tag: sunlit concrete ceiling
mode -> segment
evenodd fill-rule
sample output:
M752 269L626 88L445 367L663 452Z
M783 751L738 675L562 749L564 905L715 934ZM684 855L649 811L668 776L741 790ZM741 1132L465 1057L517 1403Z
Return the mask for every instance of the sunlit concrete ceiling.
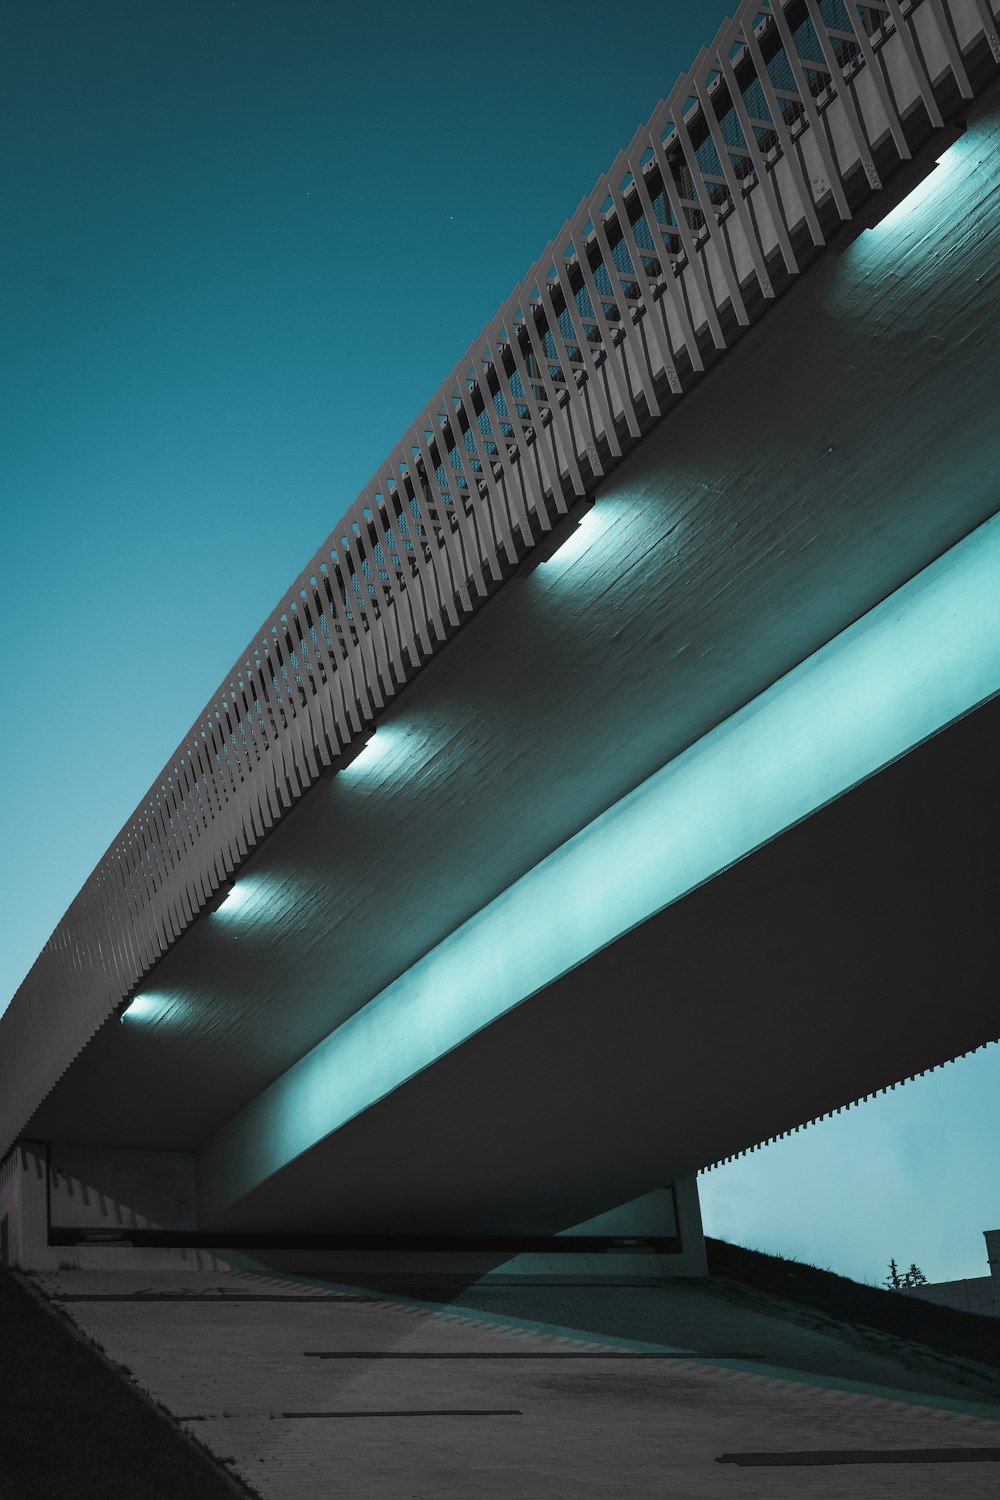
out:
M968 152L949 177L953 202L901 210L839 254L830 251L689 395L603 487L581 529L550 562L509 583L422 672L383 717L372 745L353 766L310 791L253 856L239 878L241 904L201 919L163 959L146 986L160 1006L147 1021L106 1024L38 1110L26 1136L193 1150L270 1081L492 897L664 763L883 598L993 512L1000 503L1000 459L994 393L1000 386L1000 281L988 276L1000 205ZM987 149L996 126L979 126Z

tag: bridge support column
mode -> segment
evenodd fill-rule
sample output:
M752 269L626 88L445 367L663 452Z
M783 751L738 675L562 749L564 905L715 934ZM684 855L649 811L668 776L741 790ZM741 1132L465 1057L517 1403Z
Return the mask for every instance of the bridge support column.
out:
M604 1261L613 1262L616 1268L648 1262L649 1269L630 1273L660 1277L699 1277L708 1275L706 1254L696 1176L689 1176L657 1189L563 1231L562 1236L612 1236L622 1241L621 1246L592 1258L598 1266Z
M0 1245L3 1265L25 1269L48 1269L46 1182L44 1148L16 1144L0 1166Z
M12 1149L0 1167L0 1263L28 1271L54 1271L64 1267L84 1269L225 1269L227 1264L199 1245L134 1243L137 1229L148 1238L155 1238L159 1225L141 1211L155 1209L159 1219L183 1230L194 1223L194 1161L185 1153L75 1148L52 1143L20 1141Z

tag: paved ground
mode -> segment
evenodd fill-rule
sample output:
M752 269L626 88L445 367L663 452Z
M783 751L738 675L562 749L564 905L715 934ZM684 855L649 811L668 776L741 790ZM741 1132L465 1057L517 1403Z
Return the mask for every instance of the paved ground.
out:
M909 1369L882 1351L877 1340L859 1343L690 1285L631 1287L479 1287L441 1305L247 1273L67 1272L36 1278L42 1289L184 1424L268 1500L521 1500L606 1500L613 1496L682 1500L710 1497L845 1497L972 1500L1000 1493L1000 1396L959 1383L973 1368L915 1354ZM960 1461L885 1462L886 1451L958 1450L969 1455ZM864 1463L815 1461L817 1453L857 1454L867 1452ZM788 1463L788 1453L811 1454L814 1462ZM971 1454L992 1449L991 1462Z

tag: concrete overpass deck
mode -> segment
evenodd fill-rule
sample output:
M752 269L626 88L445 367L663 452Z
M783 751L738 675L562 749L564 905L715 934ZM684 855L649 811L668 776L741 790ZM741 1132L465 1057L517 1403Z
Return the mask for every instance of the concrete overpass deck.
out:
M962 134L941 140L940 162L912 196L846 246L826 252L593 491L593 504L551 559L531 558L379 714L375 736L354 762L313 784L244 862L229 900L191 923L150 972L121 1024L113 1013L26 1120L23 1138L200 1154L203 1227L326 1226L555 1230L993 1037L985 979L995 958L988 918L990 883L975 830L996 801L989 769L996 710L984 708L888 770L872 762L833 805L668 906L437 1061L298 1161L294 1151L259 1183L226 1184L212 1145L270 1086L532 870L962 542L997 511L1000 470L993 391L998 388L995 164L1000 134L996 97L963 105ZM976 708L996 687L972 695L950 718ZM902 1005L915 1027L900 1035Z
M968 311L998 201L977 167L998 147L998 118L992 105L973 115L936 192L813 271L705 382L621 468L561 552L500 592L385 714L369 747L350 768L311 790L244 867L232 902L193 926L147 980L148 1013L106 1025L29 1122L28 1136L71 1140L84 1119L91 1139L195 1151L265 1086L539 861L970 531L996 508L998 458L989 390L1000 375L993 331L999 309L987 293ZM867 850L867 876L845 846L824 865L845 903L812 913L813 951L849 961L835 931L857 907L856 956L873 951L861 894L879 863L884 890L902 889L918 845L948 838L950 799L973 785L988 799L988 734L963 730L984 777L957 775L945 746L926 750L928 772L901 766L882 780L917 778L920 819L873 787L748 863L661 920L679 999L662 1012L667 1032L698 1004L697 955L703 954L703 995L734 1006L735 1058L746 1057L748 1010L736 997L778 984L777 969L725 973L725 956L749 953L758 920L778 965L789 938L806 932L797 866L840 819ZM760 1124L759 1139L878 1085L878 1068L809 1108L804 1098ZM528 1128L541 1037L514 1042L517 1112ZM637 1004L636 973L611 952L603 963L617 999L608 1023ZM730 1136L706 1121L700 1163L755 1142L750 1126ZM894 946L884 994L907 995L917 958ZM788 1010L769 1027L789 1043L802 971L787 987ZM950 1053L937 1042L893 1071L899 1078ZM777 927L751 898L769 886ZM664 960L651 954L636 962L665 977ZM879 816L904 826L876 838ZM596 1077L592 1097L614 1104ZM610 1038L593 1055L603 1071ZM970 866L969 911L978 910ZM964 209L943 222L943 203Z

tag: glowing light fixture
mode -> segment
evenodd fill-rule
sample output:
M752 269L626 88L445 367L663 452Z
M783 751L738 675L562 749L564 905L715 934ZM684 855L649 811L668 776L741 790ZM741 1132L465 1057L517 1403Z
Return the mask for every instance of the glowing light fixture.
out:
M212 912L210 919L216 923L242 922L252 917L258 916L266 904L269 882L259 876L244 875L233 884Z
M384 760L393 746L394 736L391 729L381 725L377 733L373 726L363 746L353 758L336 773L338 778L364 778Z
M138 1023L154 1021L162 1018L176 1003L172 997L151 993L134 996L119 1015L119 1023Z
M528 561L534 567L544 570L545 574L558 571L579 558L592 546L607 527L607 515L603 508L600 519L597 514L597 507L588 500L575 517L575 522L561 536L557 527L550 543L540 542L538 550L541 554L536 561L529 557Z
M929 207L940 194L951 186L949 180L953 175L956 168L962 164L963 152L963 140L959 139L943 152L935 162L931 163L926 173L901 200L890 208L887 213L874 224L869 226L868 233L878 235L886 231L898 232L906 219ZM892 181L884 191L892 192Z
M228 917L237 913L246 902L251 892L248 882L238 882L231 887L218 908L217 913Z

